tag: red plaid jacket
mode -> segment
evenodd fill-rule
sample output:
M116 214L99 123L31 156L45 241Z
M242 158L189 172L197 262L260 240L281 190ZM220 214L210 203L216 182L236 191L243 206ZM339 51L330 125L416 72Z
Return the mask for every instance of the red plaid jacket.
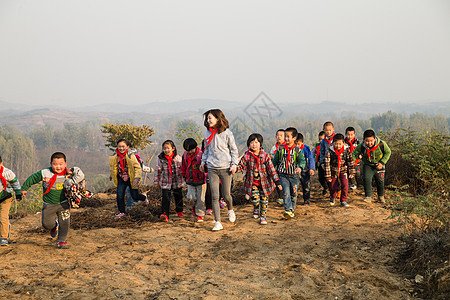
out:
M261 186L264 193L265 197L268 197L273 190L275 189L276 185L279 185L279 178L277 174L276 170L271 160L269 155L261 148L259 159L259 173L261 182ZM247 152L241 158L237 168L237 172L241 172L246 171L244 178L244 190L247 195L251 196L252 186L254 179L254 173L257 167L257 162L255 158Z
M180 188L183 186L184 182L183 178L181 174L181 168L182 160L181 156L177 155L173 158L172 165L172 177L169 173L168 161L165 157L163 153L158 156L157 173L155 177L155 182L160 184L162 189L171 189Z
M353 159L352 154L349 147L345 145L345 149L341 155L341 163L339 168L338 163L338 159L337 155L334 150L334 148L332 145L326 153L324 162L325 172L325 178L331 178L329 177L337 178L338 174L348 172L349 175L356 173L355 166Z

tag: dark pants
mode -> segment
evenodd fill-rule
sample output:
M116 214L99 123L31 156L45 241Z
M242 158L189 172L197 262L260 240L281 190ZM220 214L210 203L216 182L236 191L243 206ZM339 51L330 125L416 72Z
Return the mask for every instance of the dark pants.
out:
M349 183L350 185L354 185L357 186L358 184L358 183L360 176L360 168L359 166L355 166L356 173L354 177L353 178L349 178Z
M323 166L319 166L318 169L318 175L319 181L321 185L324 189L326 189L328 188L327 183L325 177L325 170L321 167Z
M305 202L309 202L310 199L311 183L310 177L309 170L307 170L303 172L302 171L300 180L302 187L303 198Z
M333 177L331 182L328 182L330 191L331 197L335 199L337 196L338 191L341 190L341 196L340 201L342 202L346 202L347 200L349 184L348 183L348 174L346 172L339 174L339 178L335 178Z
M385 172L385 168L384 166L381 170L377 170L375 166L370 166L366 164L364 164L363 169L363 179L365 195L367 197L372 197L372 182L374 177L375 179L376 184L377 188L377 191L378 197L383 196L384 196L384 184Z
M212 199L211 188L208 180L207 185L207 187L205 197L205 202L206 210L211 209L212 209Z
M170 207L170 199L171 193L172 191L175 200L176 210L176 212L183 212L183 201L182 188L179 188L175 189L162 189L162 210L164 214L168 217L169 217Z
M130 179L125 182L122 178L118 176L117 193L117 203L118 209L120 213L125 213L125 198L126 188L130 186L130 192L133 199L137 201L141 201L145 200L145 196L139 193L137 189L132 189L131 186Z

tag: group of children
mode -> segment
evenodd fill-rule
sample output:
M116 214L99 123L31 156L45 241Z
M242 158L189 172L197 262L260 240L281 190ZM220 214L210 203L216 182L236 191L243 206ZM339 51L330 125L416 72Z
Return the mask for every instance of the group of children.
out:
M269 152L265 152L263 145L263 137L255 132L248 137L247 144L248 150L240 157L233 134L229 128L229 123L222 111L218 109L211 109L203 114L206 129L201 149L193 138L188 138L183 142L184 154L179 156L174 141L168 140L164 141L158 158L155 182L160 185L162 193L162 210L160 221L168 222L170 215L170 195L174 196L177 216L183 218L183 201L182 186L187 183L187 197L193 204L191 211L197 222L203 222L208 211L205 204L205 195L210 191L212 202L212 210L215 222L212 231L222 230L220 199L225 199L227 206L227 217L230 222L236 221L231 192L233 174L243 171L245 198L255 206L252 215L263 225L267 224L268 197L275 189L279 190L277 203L284 206L283 216L287 219L294 218L299 185L301 184L304 205L310 205L311 177L318 170L319 181L323 188L323 195L330 193L330 205L335 205L338 198L343 207L348 207L348 188L356 189L360 168L362 168L365 196L364 201L368 202L372 201L372 181L375 177L378 200L384 203L384 184L385 166L390 156L391 152L387 144L379 139L373 130L365 130L362 144L355 138L355 128L347 127L345 134L335 133L333 122L326 122L319 134L319 141L313 149L304 144L304 136L293 127L277 130L276 135L276 143ZM70 204L67 199L72 187L84 182L84 174L77 166L68 170L66 158L62 152L56 152L51 156L50 167L41 170L29 176L22 186L12 171L4 167L0 157L0 245L8 245L9 223L8 215L13 197L20 201L32 185L42 182L43 194L42 224L56 240L58 248L68 248L66 240L70 224ZM138 192L143 169L151 174L154 170L143 165L137 153L126 139L119 139L115 153L109 158L111 178L117 188L117 205L119 212L114 218L119 219L126 215L125 193L128 188L133 201L148 204L147 196Z

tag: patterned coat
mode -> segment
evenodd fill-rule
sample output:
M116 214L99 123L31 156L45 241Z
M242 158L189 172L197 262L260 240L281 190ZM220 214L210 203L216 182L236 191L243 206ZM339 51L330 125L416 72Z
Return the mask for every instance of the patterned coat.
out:
M326 152L324 165L325 167L325 178L329 178L332 177L337 178L340 173L348 172L349 175L355 174L356 172L354 163L352 155L348 146L346 144L344 150L340 155L341 161L340 167L339 164L338 157L334 150L334 146L331 146L329 150Z
M261 186L265 196L268 197L273 190L275 189L276 185L279 185L279 178L272 162L269 155L261 148L259 156L259 171ZM237 168L237 172L243 172L245 169L244 184L244 190L247 195L251 196L253 181L254 183L254 174L257 168L257 160L247 151L241 158Z
M168 161L165 157L164 153L162 153L158 156L157 169L157 173L155 177L155 183L158 183L162 189L174 189L183 187L184 181L181 172L182 159L181 156L177 155L173 158L172 163L172 174L169 173L169 168Z

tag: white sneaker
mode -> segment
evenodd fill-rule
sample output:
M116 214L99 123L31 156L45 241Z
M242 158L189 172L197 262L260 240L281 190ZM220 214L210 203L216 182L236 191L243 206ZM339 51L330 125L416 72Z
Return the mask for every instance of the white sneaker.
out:
M212 231L218 231L223 229L223 228L222 224L218 221L216 221L214 227L213 226Z
M228 217L230 222L234 223L236 220L236 218L234 210L228 210Z

